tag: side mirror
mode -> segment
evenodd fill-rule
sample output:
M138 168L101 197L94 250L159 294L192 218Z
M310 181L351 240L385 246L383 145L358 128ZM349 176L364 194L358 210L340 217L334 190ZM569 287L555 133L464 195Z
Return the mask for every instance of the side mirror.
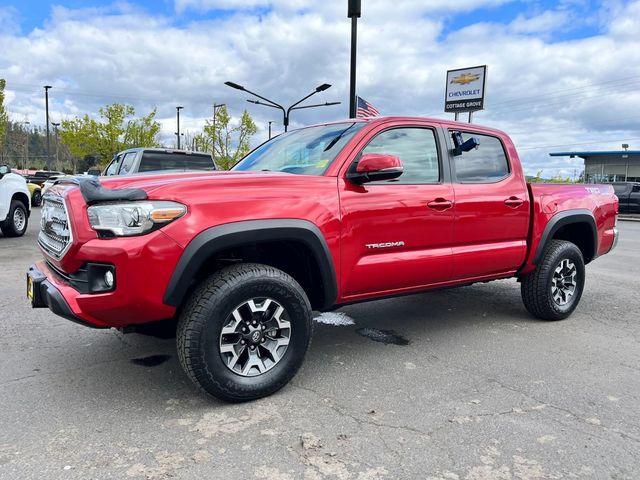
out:
M403 168L401 160L396 156L384 154L370 153L362 155L356 167L355 172L347 173L347 178L353 183L358 185L373 181L388 180L398 178L403 172Z
M0 179L5 175L9 173L11 173L11 169L6 165L0 165Z

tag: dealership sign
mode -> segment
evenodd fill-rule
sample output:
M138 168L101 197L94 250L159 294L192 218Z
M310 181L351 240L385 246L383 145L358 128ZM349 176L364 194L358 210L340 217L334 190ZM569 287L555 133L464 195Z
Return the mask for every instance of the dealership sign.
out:
M447 77L445 99L445 112L469 112L484 109L484 100L486 81L486 73L487 65L447 71Z

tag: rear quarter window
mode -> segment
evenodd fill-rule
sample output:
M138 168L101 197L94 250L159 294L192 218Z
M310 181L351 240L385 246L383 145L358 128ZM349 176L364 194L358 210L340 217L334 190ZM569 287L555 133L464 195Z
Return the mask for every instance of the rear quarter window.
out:
M140 163L139 172L145 172L167 170L178 170L186 171L190 170L207 171L214 171L215 167L211 156L207 155L164 152L144 152Z
M496 137L474 133L463 133L465 139L472 137L479 139L479 148L467 152L463 152L461 155L454 157L455 172L457 181L463 183L495 183L505 178L509 175L510 171L508 162L502 142Z

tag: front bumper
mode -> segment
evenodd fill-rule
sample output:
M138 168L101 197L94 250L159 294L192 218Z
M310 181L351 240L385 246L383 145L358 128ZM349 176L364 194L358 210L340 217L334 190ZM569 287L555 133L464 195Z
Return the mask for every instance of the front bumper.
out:
M163 299L168 283L183 250L177 243L161 232L157 231L145 236L104 239L93 239L71 247L61 262L45 255L46 261L39 261L32 268L38 271L32 278L44 278L37 283L41 284L46 280L52 288L47 287L46 291L58 291L68 308L60 307L57 311L50 307L45 297L35 305L47 306L55 313L69 319L68 310L72 311L72 320L81 319L81 323L100 328L114 327L119 328L173 318L176 311L175 307L164 304ZM99 290L95 279L104 278L98 270L95 276L90 270L94 268L111 268L115 281L112 289ZM41 286L34 290L46 288Z
M84 320L73 312L58 288L51 283L43 272L39 270L37 265L31 265L27 273L28 297L29 297L33 308L48 308L57 315L80 324L94 328L107 328L106 326L102 326L90 323Z

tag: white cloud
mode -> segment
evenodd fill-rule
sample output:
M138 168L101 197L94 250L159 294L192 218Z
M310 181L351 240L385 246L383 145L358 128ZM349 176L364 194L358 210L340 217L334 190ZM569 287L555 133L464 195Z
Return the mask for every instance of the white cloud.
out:
M510 29L515 33L526 33L531 34L538 33L542 33L542 34L554 31L566 25L571 21L571 17L567 11L546 11L539 15L531 17L526 17L521 13L510 25Z
M319 2L315 0L175 0L175 8L178 13L193 10L200 12L215 10L251 10L257 8L266 8L281 11L294 12L304 10L322 11L326 13L339 11L346 15L347 7L347 1L333 1ZM368 15L372 12L383 12L387 15L406 12L444 12L463 11L467 12L486 7L497 7L515 0L405 0L391 4L386 0L368 0L363 3L363 10Z
M17 34L19 31L19 27L17 19L17 12L15 8L11 6L0 6L0 32L5 32L5 34Z
M26 116L33 124L44 123L42 85L50 82L53 119L97 111L99 106L116 101L133 103L141 114L156 106L168 143L175 129L175 105L183 105L184 129L195 130L211 112L212 102L225 102L236 115L247 107L265 129L268 121L275 119L274 132L282 128L279 112L244 102L249 97L222 84L229 79L282 103L293 102L326 81L334 87L314 98L321 102L341 99L344 105L293 112L293 126L346 117L347 107L350 26L346 14L346 2L312 2L308 0L175 0L176 11L229 9L221 18L175 22L174 18L150 15L125 3L105 8L73 10L56 7L43 27L21 36L15 28L0 29L0 77L8 78L8 109L18 121ZM511 134L522 151L528 174L544 168L546 175L571 172L580 162L548 158L548 150L530 147L595 142L590 148L619 146L602 141L640 137L639 97L640 75L634 65L640 64L640 0L592 13L606 23L602 35L570 41L553 42L547 32L561 27L563 18L553 11L520 17L509 25L482 22L451 33L443 27L454 10L483 6L498 6L506 1L402 1L389 8L388 1L368 1L359 24L358 91L385 114L450 116L443 114L445 70L479 64L489 64L487 110L476 115L477 122L499 127ZM270 7L258 15L240 6ZM267 137L263 129L255 142Z

